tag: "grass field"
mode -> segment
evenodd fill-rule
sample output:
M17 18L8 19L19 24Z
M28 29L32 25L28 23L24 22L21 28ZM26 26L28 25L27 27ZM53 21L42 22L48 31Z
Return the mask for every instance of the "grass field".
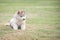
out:
M60 5L60 0L25 0L27 1L21 0L14 0L16 1L10 0L0 0L0 40L60 40L60 7L59 3ZM25 10L26 11L27 19L26 24L27 22L26 27L27 29L24 31L20 30L16 30L16 31L9 27L10 26L5 26L4 24L8 22L13 16L14 14L17 10Z

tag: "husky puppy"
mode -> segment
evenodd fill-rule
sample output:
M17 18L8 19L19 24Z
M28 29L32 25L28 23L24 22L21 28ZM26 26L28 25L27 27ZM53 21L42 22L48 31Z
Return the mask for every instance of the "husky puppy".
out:
M25 11L20 10L18 11L17 11L13 17L10 21L10 22L5 25L9 25L15 30L17 30L20 26L21 30L25 30L26 28L26 18Z

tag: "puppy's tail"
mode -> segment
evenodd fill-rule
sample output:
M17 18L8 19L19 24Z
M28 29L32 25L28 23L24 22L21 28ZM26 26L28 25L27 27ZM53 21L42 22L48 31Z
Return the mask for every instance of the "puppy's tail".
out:
M10 26L10 23L6 23L5 26Z

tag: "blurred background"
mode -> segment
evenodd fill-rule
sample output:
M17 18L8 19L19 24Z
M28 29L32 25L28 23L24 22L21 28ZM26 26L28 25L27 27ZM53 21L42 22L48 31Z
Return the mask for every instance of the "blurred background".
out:
M60 40L60 0L0 0L0 40ZM3 25L6 23L12 18L16 11L18 11L19 10L25 10L26 16L27 14L27 18L26 21L27 19L26 24L27 22L26 26L28 28L24 31L20 30L15 31L11 28L7 26Z

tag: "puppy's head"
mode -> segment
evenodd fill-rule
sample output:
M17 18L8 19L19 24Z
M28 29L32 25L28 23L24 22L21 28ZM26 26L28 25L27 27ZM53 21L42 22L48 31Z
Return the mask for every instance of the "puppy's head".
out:
M25 15L25 11L22 11L20 10L16 13L21 17L23 17Z
M25 12L26 11L21 11L20 9L17 13L19 19L24 20L26 19Z

